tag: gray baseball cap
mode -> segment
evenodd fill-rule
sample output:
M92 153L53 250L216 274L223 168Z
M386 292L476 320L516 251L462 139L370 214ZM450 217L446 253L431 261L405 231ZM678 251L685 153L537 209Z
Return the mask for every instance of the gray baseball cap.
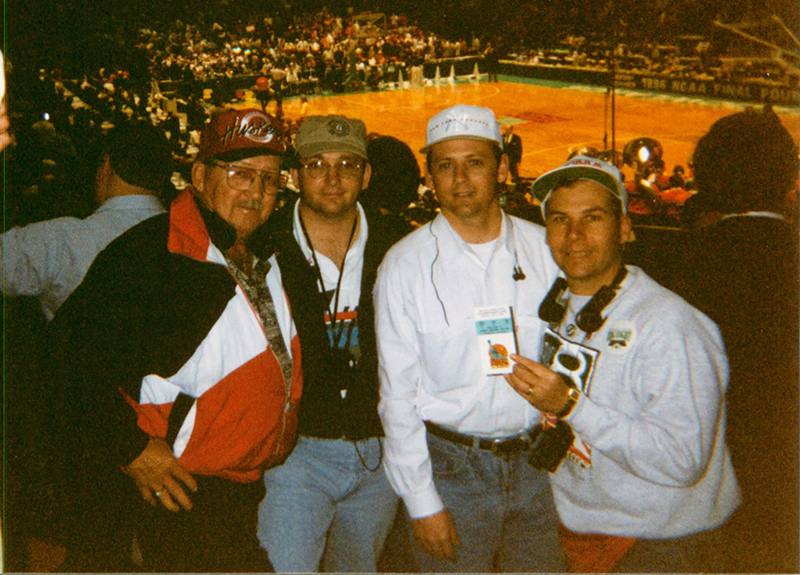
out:
M559 167L544 174L535 181L532 187L533 196L540 202L544 216L546 202L552 192L563 182L570 180L587 180L596 182L605 188L622 203L622 212L627 214L627 193L621 173L617 167L612 164L596 158L584 155L579 155L572 158Z

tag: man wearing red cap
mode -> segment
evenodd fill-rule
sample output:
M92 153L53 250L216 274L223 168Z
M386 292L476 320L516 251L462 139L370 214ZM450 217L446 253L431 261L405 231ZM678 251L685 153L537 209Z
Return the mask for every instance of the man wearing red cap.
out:
M302 378L299 359L299 346L273 255L267 250L250 249L246 239L271 215L277 194L283 145L279 123L259 110L224 111L213 117L202 136L199 157L192 170L192 186L175 199L168 212L131 229L98 257L84 280L53 321L50 335L54 349L49 376L59 387L56 431L67 454L57 472L66 479L63 491L76 508L67 527L88 556L90 570L122 570L135 532L145 568L157 571L263 571L272 569L256 538L257 505L264 493L262 471L286 456L293 443Z

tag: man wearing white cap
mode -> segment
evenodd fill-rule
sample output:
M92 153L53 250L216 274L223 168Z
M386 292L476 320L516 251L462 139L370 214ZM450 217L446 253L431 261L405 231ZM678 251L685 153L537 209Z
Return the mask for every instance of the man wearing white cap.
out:
M379 271L375 294L381 389L380 413L386 436L385 466L390 482L405 503L416 542L415 554L422 572L560 571L565 567L556 532L557 519L547 474L527 464L534 438L540 426L541 413L511 388L499 374L510 371L509 352L518 348L524 356L536 355L544 326L537 316L538 306L558 271L545 247L543 228L504 214L498 200L498 188L508 176L508 157L503 153L500 128L491 109L458 104L436 115L428 122L426 146L427 185L435 190L442 210L435 220L412 233L388 252Z
M549 323L538 362L512 355L517 364L507 379L518 394L547 415L543 437L562 433L569 438L556 458L552 482L561 522L560 536L571 572L720 572L719 526L736 510L740 496L725 439L725 395L728 379L728 364L719 330L707 317L649 278L640 268L623 265L622 248L632 237L631 223L626 211L627 194L618 169L610 164L588 156L578 156L534 182L533 193L541 203L551 253L566 277L557 279L540 308L540 317Z

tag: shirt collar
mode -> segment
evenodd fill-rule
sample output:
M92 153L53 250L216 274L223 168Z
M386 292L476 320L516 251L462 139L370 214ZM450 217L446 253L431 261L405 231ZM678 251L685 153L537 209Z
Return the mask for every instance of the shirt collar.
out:
M760 217L780 220L783 221L787 221L786 217L780 214L774 212L764 211L751 211L746 213L730 214L726 215L721 219L724 220L739 217Z
M348 250L345 262L345 264L352 254L362 252L366 243L368 232L368 226L365 213L363 208L358 201L356 204L360 220L358 232L358 235ZM303 232L300 221L299 208L302 198L295 203L293 210L293 234L309 264L312 260L312 252Z
M162 203L157 197L140 193L139 195L126 195L114 196L106 200L96 211L98 212L103 211L125 209L153 209L165 211Z
M431 230L436 237L449 237L457 248L463 250L471 250L468 244L449 223L444 215L440 212L431 224ZM496 250L505 247L510 253L514 253L516 244L515 243L514 224L509 215L502 211L502 218L500 235L496 238L497 244Z

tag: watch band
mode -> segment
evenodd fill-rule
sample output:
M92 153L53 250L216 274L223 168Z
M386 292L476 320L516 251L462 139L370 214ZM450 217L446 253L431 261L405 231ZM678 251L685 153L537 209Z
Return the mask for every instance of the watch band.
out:
M578 401L582 393L575 387L570 387L568 391L567 402L565 406L558 412L554 414L557 418L562 419L566 417L571 413Z

